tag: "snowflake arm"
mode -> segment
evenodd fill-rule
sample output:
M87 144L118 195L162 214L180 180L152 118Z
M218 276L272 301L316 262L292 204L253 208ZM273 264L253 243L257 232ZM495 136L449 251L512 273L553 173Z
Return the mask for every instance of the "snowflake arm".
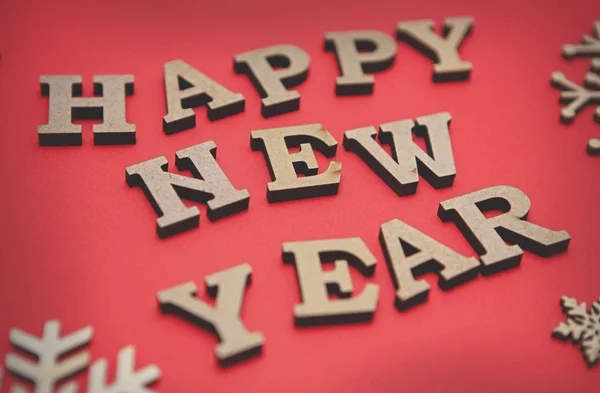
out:
M61 356L74 351L88 344L92 340L93 332L92 327L85 327L65 337L60 338L60 323L56 321L48 321L45 325L43 334L41 338L36 337L16 328L10 329L9 340L14 346L28 353L35 355L40 360L36 363L15 354L7 354L5 362L8 370L35 384L35 393L52 393L57 383L85 369L89 365L90 355L86 350L63 360L58 360ZM68 384L60 389L60 393L74 393L77 389L77 384Z
M584 355L586 361L590 366L594 365L599 361L600 357L600 338L596 337L594 338L587 339L582 342L581 348Z
M596 104L600 104L600 91L596 91L600 88L600 77L592 73L586 74L584 86L591 88L588 89L568 80L562 72L553 72L551 78L552 85L563 91L560 94L560 102L568 104L561 110L561 121L564 123L571 123L578 112L588 105ZM596 120L600 122L600 107L596 107Z
M582 351L587 362L590 365L596 364L600 359L600 298L595 302L593 303L589 312L590 318L590 322L581 346Z
M90 370L88 386L88 393L156 393L146 387L155 382L160 376L160 369L153 364L135 372L135 350L133 346L128 346L119 352L117 363L117 369L115 381L111 384L106 384L107 372L107 362L103 359L95 362L92 366Z
M568 44L563 46L563 58L570 59L577 57L592 57L592 63L591 70L595 72L600 72L600 21L596 21L594 24L594 29L595 37L584 35L580 44Z
M560 303L563 311L567 315L567 319L566 323L562 322L553 330L553 337L566 341L570 338L575 343L581 339L586 327L581 324L587 319L586 304L585 302L578 304L576 299L564 296L563 296Z
M600 104L600 91L596 90L600 88L600 77L592 73L588 73L585 78L584 86L591 88L587 89L567 79L562 72L553 72L551 78L551 84L556 87L562 90L560 94L560 102L568 104L561 110L560 118L562 123L570 124L576 116L578 112L588 105L596 104ZM600 155L600 139L593 138L588 141L587 150L588 154L593 155ZM600 106L596 106L595 117L596 121L600 122Z

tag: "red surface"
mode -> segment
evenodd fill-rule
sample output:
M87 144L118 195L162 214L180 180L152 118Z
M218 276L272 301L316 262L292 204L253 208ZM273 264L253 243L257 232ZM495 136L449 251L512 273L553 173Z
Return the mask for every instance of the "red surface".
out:
M89 324L95 328L92 359L107 357L113 368L118 349L131 343L138 348L138 365L156 363L164 373L154 389L159 392L463 392L593 392L600 385L600 367L587 368L577 347L551 339L550 332L562 319L559 296L568 295L589 303L600 295L600 265L597 257L600 159L585 155L585 145L600 129L588 107L569 128L559 123L558 91L549 86L550 72L560 70L575 81L582 81L590 60L564 61L560 55L562 45L589 33L600 9L596 1L527 2L517 1L389 2L374 0L367 3L255 1L226 4L214 2L149 1L143 7L132 2L106 0L83 6L78 0L45 2L6 0L0 3L0 159L3 183L0 210L0 356L11 351L7 338L11 326L40 334L44 321L55 318L63 322L65 333ZM475 254L455 226L436 217L439 201L500 183L520 187L533 200L530 221L572 234L571 246L565 254L545 259L526 252L518 269L476 280L445 294L437 287L435 274L425 276L432 286L429 302L402 314L393 307L394 291L377 238L380 224L397 217L468 256ZM334 97L335 56L322 50L324 32L339 30L378 29L393 34L396 21L433 18L439 26L445 16L473 15L475 29L460 51L475 67L469 82L433 85L432 62L405 44L399 44L395 66L376 75L375 94L365 97ZM379 305L372 323L301 329L293 327L292 306L300 301L294 268L281 262L282 241L362 237L379 261L372 283L380 285ZM127 188L124 167L164 154L172 164L176 150L211 139L218 143L218 161L236 187L250 190L250 210L211 224L203 204L200 228L162 241L155 234L155 214L140 189ZM437 112L449 111L452 115L451 135L458 173L453 187L436 191L423 179L415 196L398 197L356 156L340 147L344 130ZM47 121L48 103L38 87L40 74L83 74L85 94L90 94L93 74L134 73L136 95L127 99L128 120L138 125L138 143L134 146L94 146L90 123L85 123L82 147L40 148L36 128ZM216 337L175 317L160 315L155 298L157 291L193 279L204 291L203 276L245 262L253 265L253 282L246 292L242 314L248 329L263 331L266 341L262 356L222 371L213 354ZM344 163L338 196L269 205L265 196L268 173L262 154L249 149L250 130L320 122L341 142L335 159ZM211 124L204 108L197 109L197 128L165 136L160 122L165 110L162 64L179 57L247 99L246 112ZM297 44L311 55L310 76L299 88L302 110L266 120L260 116L260 100L246 76L233 74L234 54L279 43ZM353 270L356 290L361 291L366 280Z

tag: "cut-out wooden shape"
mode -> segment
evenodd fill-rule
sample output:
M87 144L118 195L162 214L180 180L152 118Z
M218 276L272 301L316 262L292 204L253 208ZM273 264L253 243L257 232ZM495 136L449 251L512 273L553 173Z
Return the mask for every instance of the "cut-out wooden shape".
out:
M375 270L376 260L361 238L342 239L289 242L283 244L283 257L284 263L294 264L296 268L298 281L302 297L302 303L295 306L294 311L295 322L297 326L303 326L367 321L371 320L376 309L379 291L378 284L366 284L362 292L356 296L352 296L354 288L350 275L348 264L354 265L364 276L372 276ZM335 266L334 270L322 271L321 263L334 262ZM329 294L336 295L344 299L330 300Z
M5 363L8 370L26 380L35 384L35 393L54 393L56 384L86 369L90 361L90 353L86 351L81 351L69 357L64 358L64 356L88 345L93 336L93 329L89 326L78 330L64 337L60 337L61 324L57 321L49 321L45 324L42 337L38 338L16 328L10 330L9 339L12 344L26 352L37 356L37 363L15 354L7 354ZM60 389L60 393L74 392L78 386L73 382L69 382Z
M320 123L307 125L251 131L251 149L263 151L272 181L267 184L267 198L270 203L292 200L332 195L337 194L341 176L341 163L332 161L324 172L318 173L318 165L313 152L313 147L327 157L335 157L337 146L337 141ZM299 152L290 153L288 148L299 147ZM304 177L297 177L300 173Z
M245 289L250 283L252 268L247 264L242 264L205 277L205 281L208 294L212 297L216 297L215 307L209 305L195 297L197 290L196 286L192 281L159 292L157 296L162 313L174 314L215 334L222 341L215 347L215 354L221 366L228 366L246 358L260 354L264 341L263 335L259 332L249 332L244 325L240 318L240 313Z
M266 118L298 110L300 105L300 94L296 91L290 91L286 89L298 86L307 79L310 62L310 56L302 49L293 45L278 45L239 54L234 57L234 69L236 73L247 75L262 98L261 115Z
M337 60L340 76L336 78L335 89L336 95L350 95L373 94L374 79L373 75L365 75L366 72L373 73L387 69L393 64L397 48L396 43L392 37L380 31L350 31L346 32L331 32L325 34L325 50L335 53Z
M397 39L407 43L435 62L433 69L433 82L440 82L462 80L468 79L473 68L470 62L462 60L457 50L461 45L466 37L471 32L474 21L473 17L466 16L464 17L453 17L444 19L443 32L443 37L437 34L433 30L435 24L433 20L422 20L401 22L397 24Z
M579 346L585 360L589 367L596 365L600 360L600 297L592 304L589 310L586 310L586 302L578 303L576 299L566 296L562 296L560 302L563 312L567 317L566 323L562 321L552 332L552 337L565 341L570 341Z
M600 90L600 77L592 72L586 74L584 82L582 86L569 80L562 72L554 71L551 76L551 85L561 90L559 101L561 103L566 104L560 112L560 119L563 124L571 124L579 112L586 107L596 105L595 112L595 120L600 123ZM595 156L600 155L600 141L596 138L591 138L588 142L586 150L590 155Z
M561 110L560 117L562 123L567 124L571 124L578 113L587 106L597 105L595 109L595 117L596 121L600 122L600 87L600 77L592 73L587 73L583 85L581 86L570 80L561 72L553 72L551 76L551 85L561 90L559 101L567 105Z
M570 59L578 57L588 57L592 58L591 65L591 72L600 72L600 21L594 21L594 35L592 36L585 34L583 36L580 44L567 44L563 46L563 58Z
M49 106L48 124L38 126L38 138L40 146L82 145L82 125L71 124L73 120L91 119L102 120L102 123L93 125L94 143L98 145L117 144L136 144L136 126L126 122L126 115L125 96L134 94L134 75L97 75L93 77L95 97L82 97L82 77L78 75L42 75L40 79L41 91L43 96L48 96Z
M166 135L196 127L196 115L192 108L206 105L208 118L212 121L224 118L244 111L245 99L241 93L234 93L222 86L188 64L181 60L175 60L164 64L164 74L167 109L167 113L163 118L163 129Z
M415 277L429 272L434 272L439 275L439 286L444 290L448 290L476 277L480 264L476 258L463 256L398 219L394 219L381 225L379 238L394 285L397 290L395 304L399 310L404 310L427 300L430 289L429 284L424 280L416 280Z
M571 237L565 230L554 231L529 222L525 221L531 206L531 201L523 191L511 186L494 186L441 202L438 211L438 215L444 222L452 220L480 256L483 274L493 274L519 265L523 254L522 248L535 254L547 257L567 250ZM504 213L487 219L482 212L498 209ZM506 242L513 244L509 246Z
M89 376L87 393L156 393L146 387L156 382L159 378L162 371L155 365L150 365L136 371L135 368L135 349L132 345L124 348L119 352L115 380L111 383L107 383L108 371L108 362L104 359L98 360L91 366Z
M189 170L195 178L167 172L168 162L164 156L152 159L126 168L126 182L131 187L141 187L155 210L160 216L156 222L157 233L162 238L173 235L198 226L200 213L197 207L187 207L182 203L182 198L207 204L207 215L211 222L248 209L250 196L247 190L239 190L235 189L216 161L216 145L212 140L176 152L176 167L180 170Z
M456 174L456 169L449 134L449 124L452 116L447 111L417 118L416 126L411 119L382 124L379 131L379 142L390 145L392 157L375 141L376 130L373 126L345 131L343 145L346 150L354 152L399 196L410 195L416 192L420 174L435 188L444 188L452 185ZM426 139L428 153L424 152L413 140L413 133Z

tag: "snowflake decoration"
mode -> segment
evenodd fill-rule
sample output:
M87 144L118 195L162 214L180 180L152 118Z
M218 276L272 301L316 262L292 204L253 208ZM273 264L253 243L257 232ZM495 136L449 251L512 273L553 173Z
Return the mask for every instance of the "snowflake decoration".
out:
M86 351L80 351L73 355L65 358L63 356L76 351L88 345L94 333L91 327L83 328L66 336L60 337L60 323L56 321L49 321L45 324L42 337L36 337L17 328L10 329L9 340L14 346L25 352L37 356L37 363L17 354L7 354L5 362L6 368L13 373L34 384L34 393L77 393L79 387L76 382L71 381L56 389L57 384L88 368L90 361L90 354ZM135 371L135 349L132 345L124 348L119 352L117 364L116 379L111 383L107 383L107 361L103 359L94 362L89 371L87 393L156 393L146 387L160 378L160 369L154 364ZM5 393L27 393L27 389L18 384L13 384ZM0 368L0 392L2 392L2 385L3 373Z
M587 312L585 302L578 304L576 299L563 296L560 303L563 312L567 317L566 323L562 322L553 330L552 336L563 341L571 340L574 344L579 344L585 360L590 367L596 364L600 359L600 298L594 302Z
M569 104L561 110L561 120L565 123L571 123L579 111L588 105L593 104L600 104L600 78L598 75L591 73L586 74L584 84L585 88L567 79L562 72L553 72L551 78L552 85L562 90L559 102ZM600 105L596 109L596 120L600 121Z
M600 21L594 21L594 29L595 37L591 37L587 35L584 35L580 44L568 44L563 46L563 58L570 59L577 57L592 57L592 61L591 70L595 72L600 72Z
M87 345L92 338L93 332L92 327L86 327L64 337L60 338L60 323L56 321L48 321L45 325L42 337L38 338L16 328L10 330L9 339L12 344L25 352L36 355L38 359L37 363L15 354L7 354L5 363L8 370L35 384L35 393L53 393L56 384L87 368L90 360L90 354L85 350L63 360L61 356ZM70 383L60 389L60 393L74 393L77 389L76 384ZM16 387L10 391L18 391L21 389Z
M567 124L571 123L579 111L589 105L600 104L600 77L592 73L587 73L585 79L583 86L578 85L570 80L561 72L556 71L552 73L551 78L552 85L562 90L560 94L560 102L567 104L561 111L560 117L562 122ZM593 138L588 141L587 151L590 155L600 155L600 140ZM596 121L600 122L600 105L596 107L595 116Z

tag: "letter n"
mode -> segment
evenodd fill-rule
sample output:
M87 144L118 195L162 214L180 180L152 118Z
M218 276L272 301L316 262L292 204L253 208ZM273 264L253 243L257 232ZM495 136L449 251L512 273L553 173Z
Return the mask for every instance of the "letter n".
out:
M193 174L194 178L167 172L168 162L164 156L152 159L126 168L126 182L131 187L138 186L142 188L149 201L160 216L157 220L157 234L162 238L176 234L198 226L200 214L197 207L186 207L182 202L181 198L207 204L207 216L212 221L249 209L249 195L247 189L239 190L235 189L215 160L217 147L213 141L208 141L176 152L176 167L180 170L189 170Z

